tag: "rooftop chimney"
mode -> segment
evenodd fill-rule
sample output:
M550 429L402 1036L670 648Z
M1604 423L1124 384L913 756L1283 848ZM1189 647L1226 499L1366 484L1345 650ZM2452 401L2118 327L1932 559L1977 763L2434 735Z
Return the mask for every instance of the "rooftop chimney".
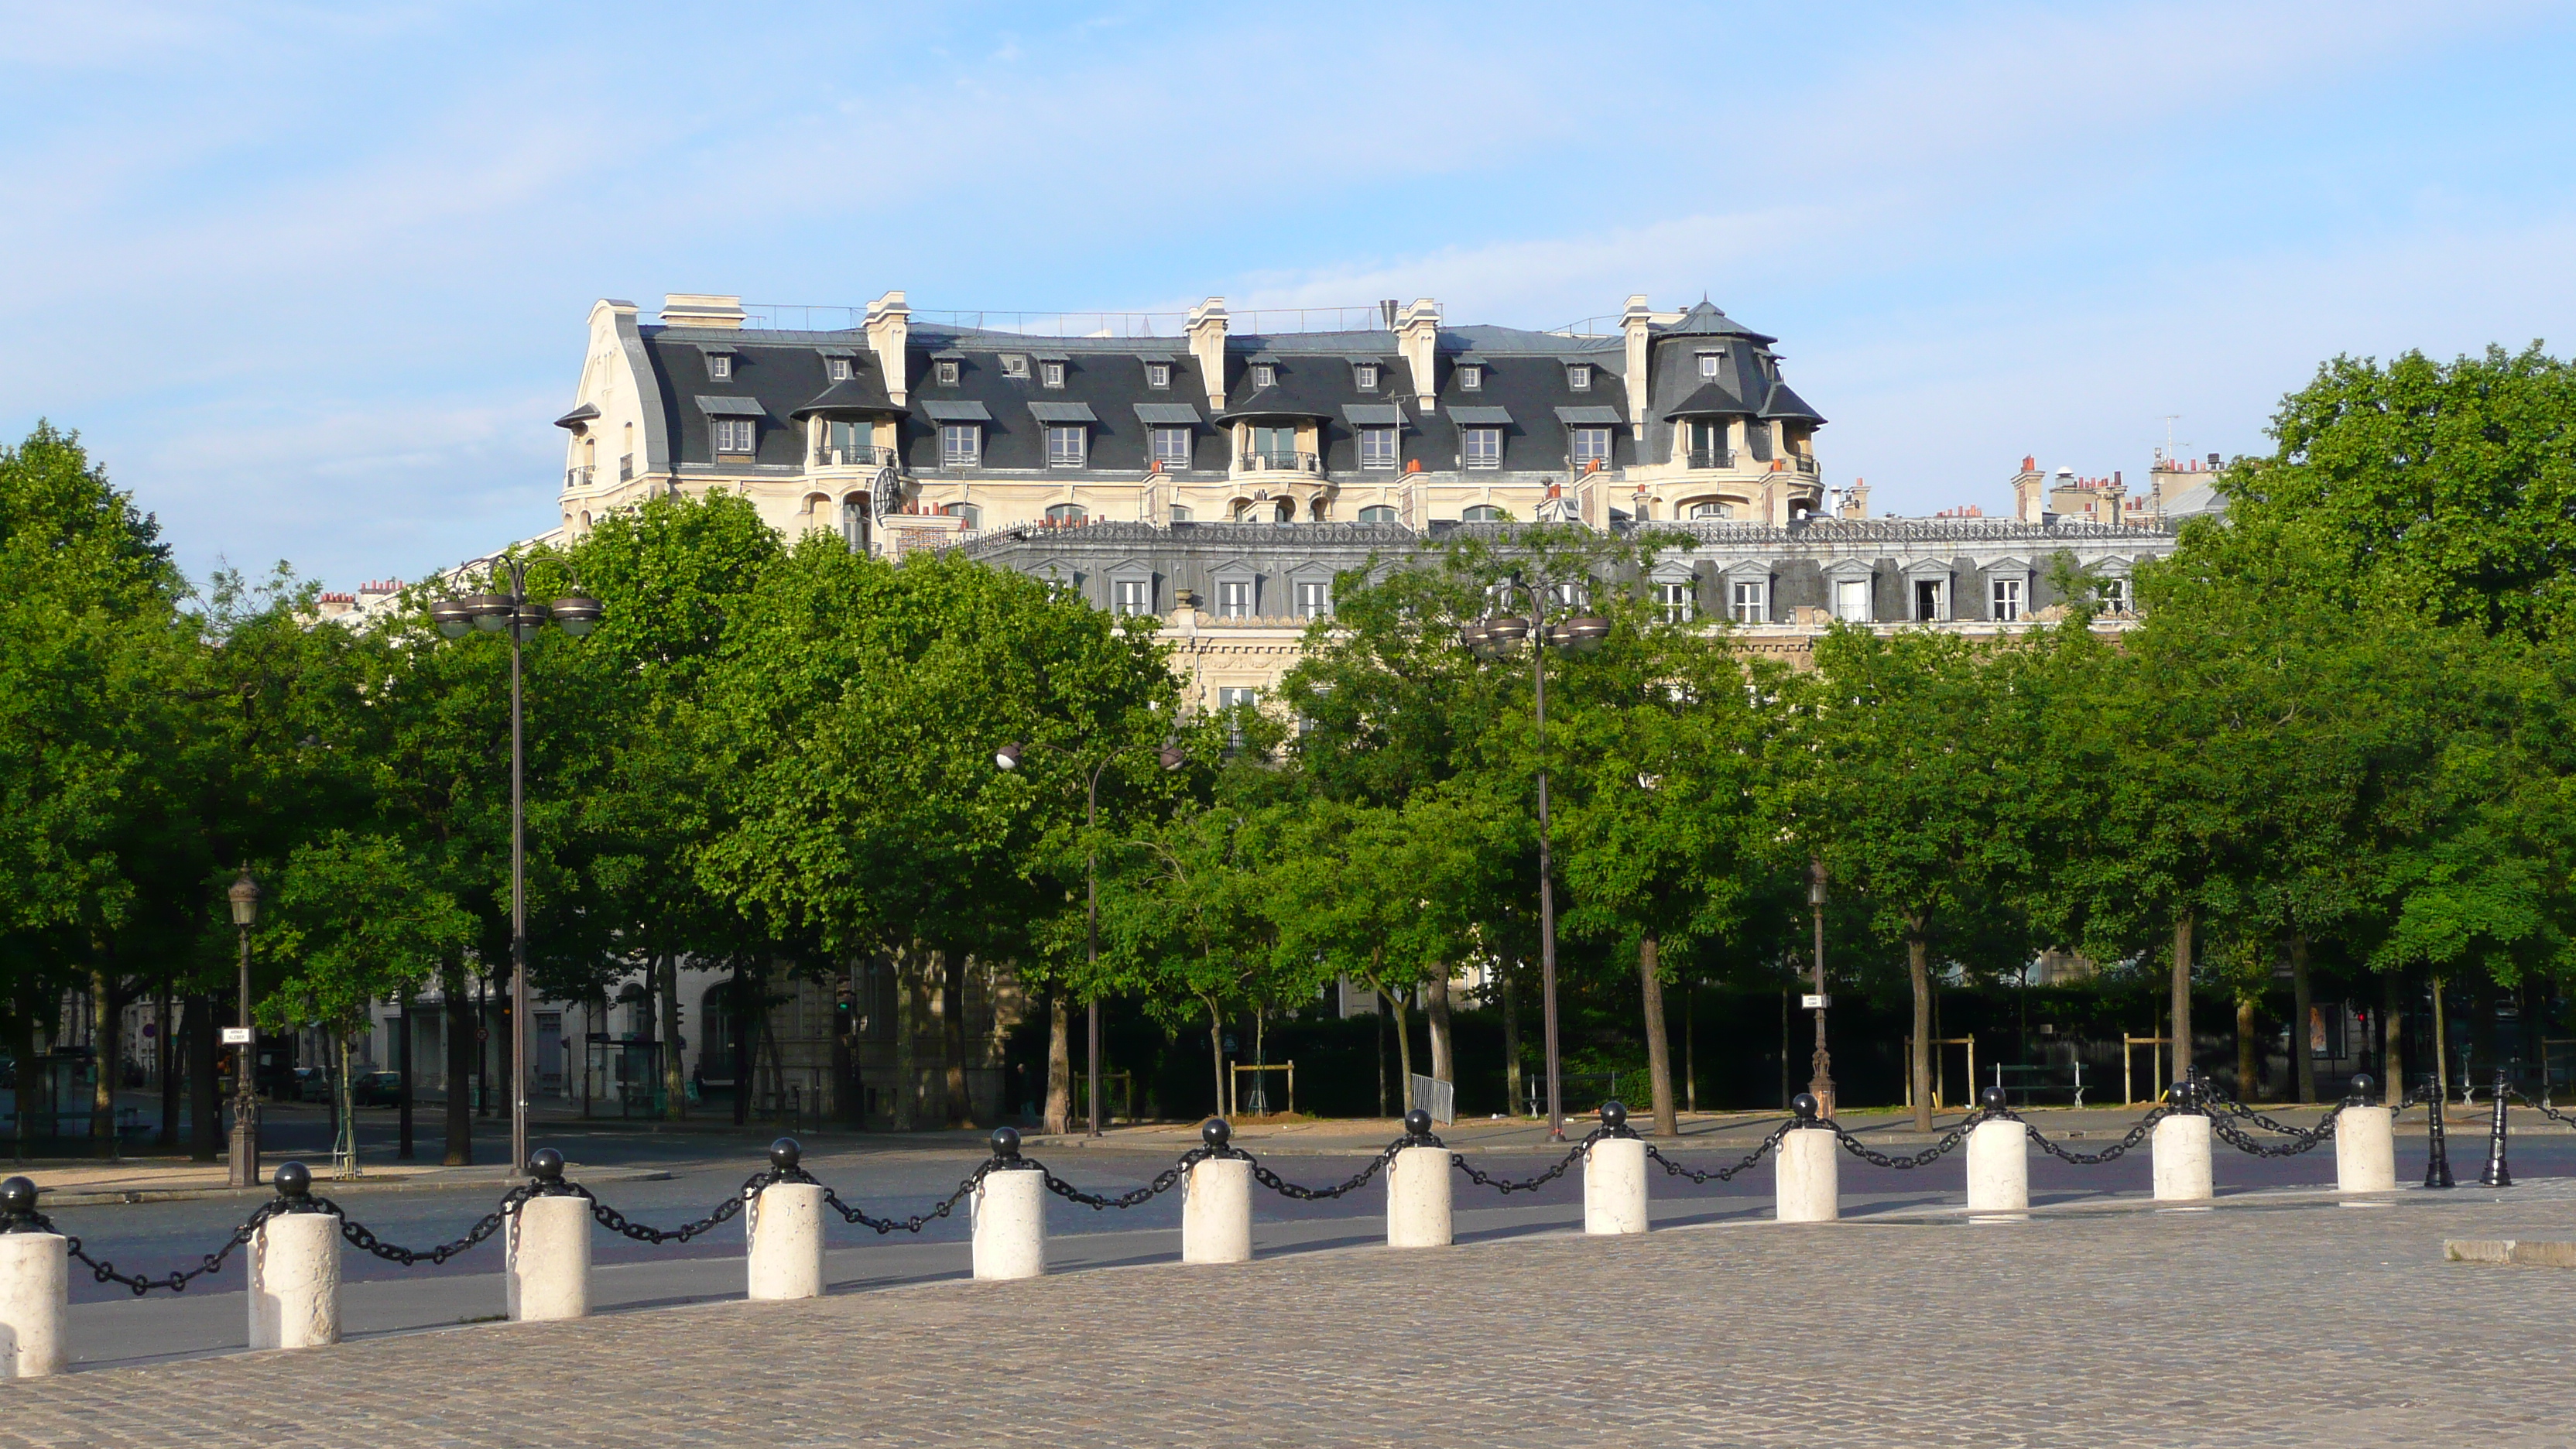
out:
M898 408L906 404L908 389L908 370L906 360L909 311L903 290L890 290L867 307L864 326L871 351L878 363L889 398Z
M1225 346L1229 323L1223 297L1210 297L1188 314L1186 330L1191 355L1200 367L1211 411L1222 411L1225 405Z
M748 319L738 295L694 294L667 294L659 317L665 326L719 329L740 329Z
M1420 410L1428 414L1436 404L1436 348L1441 316L1440 307L1435 299L1418 298L1402 311L1397 329L1399 350L1406 363Z

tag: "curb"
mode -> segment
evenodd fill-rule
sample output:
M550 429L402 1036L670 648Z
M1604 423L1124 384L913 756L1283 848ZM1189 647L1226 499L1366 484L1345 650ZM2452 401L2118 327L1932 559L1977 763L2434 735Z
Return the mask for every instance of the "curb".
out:
M88 1190L81 1189L43 1190L41 1201L46 1208L194 1201L212 1199L263 1199L276 1195L272 1187L234 1188L228 1186L203 1188ZM508 1175L333 1181L316 1177L315 1188L333 1197L356 1193L447 1190L480 1187L505 1189L517 1179ZM662 1169L611 1169L580 1175L583 1183L669 1181L674 1174Z

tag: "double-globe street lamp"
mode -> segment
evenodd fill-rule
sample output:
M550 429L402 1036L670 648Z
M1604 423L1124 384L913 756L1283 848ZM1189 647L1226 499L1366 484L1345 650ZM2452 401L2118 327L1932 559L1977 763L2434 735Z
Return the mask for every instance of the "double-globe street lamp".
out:
M507 634L511 642L510 701L511 777L511 959L512 1173L526 1173L529 1150L527 1140L528 1017L526 933L524 907L524 725L522 651L525 640L550 620L575 639L589 634L604 617L599 600L577 592L555 599L551 605L540 605L527 598L525 560L504 556L467 563L458 573L488 564L507 576L510 590L441 600L430 606L431 619L446 638L458 639L473 631Z
M1097 791L1101 775L1108 765L1136 751L1114 749L1101 754L1088 770L1086 795L1086 892L1087 961L1091 980L1086 1002L1088 1109L1088 1137L1103 1137L1103 1084L1101 1024L1097 986L1098 918L1096 859ZM1028 747L1020 741L1003 744L993 756L997 767L1005 771L1017 771ZM1167 743L1158 748L1157 761L1166 772L1175 771L1187 762L1187 754L1177 744ZM1078 767L1085 758L1083 752L1037 741L1039 747L1074 760Z
M1529 615L1497 613L1461 626L1461 642L1480 658L1506 658L1526 640L1530 641L1538 765L1536 783L1544 1047L1550 1140L1564 1140L1564 1119L1561 1086L1546 730L1544 659L1550 647L1583 654L1598 648L1612 630L1608 618L1580 611L1574 594L1563 595L1544 579L1533 585L1514 575L1493 586L1493 598L1507 609L1516 593L1529 599ZM1552 603L1560 606L1553 620L1549 611Z

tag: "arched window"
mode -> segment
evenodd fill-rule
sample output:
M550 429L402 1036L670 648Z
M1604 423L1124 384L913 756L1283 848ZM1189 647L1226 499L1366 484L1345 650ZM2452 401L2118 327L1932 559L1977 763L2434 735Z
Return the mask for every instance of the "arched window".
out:
M1398 522L1398 512L1394 507L1385 505L1372 505L1359 510L1356 520L1362 523L1383 524L1392 524Z
M1687 516L1694 519L1725 519L1733 516L1733 505L1721 500L1703 500L1688 505Z
M1491 505L1475 505L1464 508L1461 513L1461 522L1496 522L1502 520L1502 511L1499 507Z
M951 503L942 506L940 511L943 515L961 518L966 529L981 529L983 515L980 506L969 503Z
M1082 523L1087 518L1087 511L1082 505L1066 503L1049 506L1045 512L1045 518L1051 525L1068 526Z

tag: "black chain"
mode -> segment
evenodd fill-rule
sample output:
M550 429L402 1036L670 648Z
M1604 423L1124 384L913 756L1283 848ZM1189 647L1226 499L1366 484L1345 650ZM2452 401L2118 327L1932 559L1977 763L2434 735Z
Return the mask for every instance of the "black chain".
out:
M2515 1088L2507 1088L2511 1095L2553 1120L2565 1125L2576 1126L2576 1117L2556 1110L2545 1097L2537 1100Z
M2234 1099L2213 1095L2210 1100L2233 1116L2251 1122L2268 1130L2287 1136L2315 1141L2333 1136L2334 1121L2348 1103L2339 1102L2322 1117L2315 1128L2302 1128L2273 1119Z
M111 1262L93 1258L84 1251L80 1238L65 1234L68 1255L88 1267L97 1282L122 1284L138 1297L156 1289L183 1292L195 1278L220 1272L231 1253L248 1244L261 1225L281 1210L281 1203L273 1200L253 1213L218 1251L204 1256L198 1267L157 1277L120 1273ZM46 1232L60 1232L43 1214L30 1213L22 1220Z
M1522 1191L1533 1191L1559 1178L1597 1142L1611 1136L1607 1129L1596 1129L1577 1144L1557 1163L1539 1176L1525 1181L1513 1181L1491 1177L1469 1163L1464 1156L1452 1151L1451 1164L1477 1185L1491 1187L1507 1195Z
M1818 1124L1832 1131L1844 1149L1876 1166L1903 1170L1927 1166L1954 1150L1987 1117L1980 1115L1960 1124L1933 1146L1911 1156L1894 1156L1874 1151L1830 1118Z
M1648 1157L1661 1165L1668 1175L1688 1178L1695 1184L1704 1185L1711 1181L1726 1181L1752 1168L1768 1155L1785 1136L1798 1125L1794 1119L1783 1123L1762 1140L1753 1151L1731 1166L1703 1171L1685 1167L1667 1158L1650 1142L1645 1149Z
M2278 1145L2267 1145L2244 1131L2225 1116L2212 1115L2210 1119L2213 1133L2241 1151L2263 1158L2285 1158L2308 1152L2333 1136L2331 1130L2322 1130L2312 1135L2303 1133L2294 1135L2289 1143Z
M918 1234L932 1221L949 1217L958 1203L966 1199L997 1165L997 1160L988 1159L963 1181L949 1197L929 1211L901 1220L878 1218L843 1202L833 1190L826 1188L824 1202L841 1214L847 1222L870 1228L882 1236L898 1231Z
M1293 1200L1314 1201L1337 1199L1360 1188L1391 1162L1397 1153L1413 1143L1406 1138L1392 1143L1358 1173L1342 1183L1322 1188L1310 1188L1286 1181L1264 1166L1250 1152L1238 1152L1240 1156L1252 1164L1251 1170L1256 1180L1269 1189Z
M511 1212L536 1193L529 1185L510 1188L494 1211L477 1221L463 1238L428 1249L415 1250L384 1242L365 1226L349 1219L340 1204L317 1193L308 1196L311 1207L291 1207L289 1211L319 1211L338 1219L341 1236L353 1246L376 1257L408 1267L423 1263L439 1264L484 1242L506 1223Z
M634 1241L656 1244L690 1241L739 1215L760 1189L776 1181L813 1180L799 1170L770 1168L750 1176L736 1194L719 1203L706 1217L667 1231L628 1220L615 1209L599 1201L585 1188L568 1184L569 1190L591 1203L593 1217L606 1228Z
M1050 1191L1073 1202L1100 1210L1138 1206L1178 1185L1191 1165L1217 1155L1202 1146L1188 1150L1171 1166L1159 1173L1148 1185L1114 1197L1106 1197L1086 1192L1057 1177L1034 1160L1027 1161L1026 1166L1044 1174L1045 1184Z
M2041 1134L2037 1127L2006 1110L1995 1115L2011 1120L2021 1121L2029 1138L2051 1155L2073 1165L2097 1165L2116 1160L2144 1140L2155 1125L2166 1117L2183 1114L2173 1106L2159 1105L2141 1118L2119 1142L2099 1153L2080 1153L2061 1147Z

